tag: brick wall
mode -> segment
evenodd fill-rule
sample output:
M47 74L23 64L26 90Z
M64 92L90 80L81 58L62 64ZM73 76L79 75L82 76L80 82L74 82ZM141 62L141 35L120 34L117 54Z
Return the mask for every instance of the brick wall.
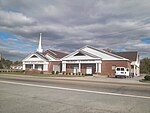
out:
M101 74L104 75L109 75L114 76L115 74L115 70L112 70L112 66L123 67L129 68L130 71L131 69L131 65L129 61L113 61L115 60L112 61L108 60L110 61L104 60L106 61L102 61L101 69L102 68Z
M25 72L25 74L43 74L43 71L35 70L37 69L26 69Z
M49 61L48 70L50 72L54 71L53 70L53 65L60 65L60 71L61 69L61 61L51 61L50 63Z
M78 64L67 64L66 67L66 72L71 73L73 73L73 69L74 67L78 67Z

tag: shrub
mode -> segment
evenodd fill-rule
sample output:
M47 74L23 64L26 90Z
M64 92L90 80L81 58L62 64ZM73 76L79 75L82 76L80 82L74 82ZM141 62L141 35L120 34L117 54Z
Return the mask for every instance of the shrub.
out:
M40 71L40 74L43 74L43 71Z
M55 71L52 71L52 74L55 74Z
M149 80L150 82L150 75L148 75L144 76L145 81L146 80Z
M59 74L59 71L56 71L56 74Z

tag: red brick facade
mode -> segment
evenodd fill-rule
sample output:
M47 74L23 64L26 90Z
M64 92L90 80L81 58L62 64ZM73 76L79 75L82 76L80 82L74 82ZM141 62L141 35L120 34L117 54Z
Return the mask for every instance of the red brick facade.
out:
M101 70L102 68L101 73L103 75L113 75L111 76L115 75L115 70L112 69L112 66L120 67L124 67L129 68L130 71L131 69L131 65L129 61L125 61L121 60L117 61L113 60L112 61L108 60L110 61L106 60L104 61L102 61Z
M53 70L53 65L60 65L60 70L61 68L61 61L50 61L48 67L48 72L52 72Z
M98 74L103 75L107 75L114 76L115 74L115 70L111 68L114 66L115 67L124 67L129 68L130 71L131 69L131 65L129 61L121 60L104 60L103 62L102 60L101 67L101 73ZM94 64L81 64L81 68L80 72L82 73L86 73L86 68L88 67L92 67L92 73L94 74L96 71L96 64L92 63ZM67 64L66 67L66 72L69 73L73 73L74 71L74 67L79 67L79 64Z

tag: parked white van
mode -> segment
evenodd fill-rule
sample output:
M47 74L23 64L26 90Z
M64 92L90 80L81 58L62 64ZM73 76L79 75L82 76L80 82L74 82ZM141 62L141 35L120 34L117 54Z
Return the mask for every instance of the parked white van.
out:
M116 67L115 70L115 77L126 77L124 78L129 77L129 73L130 75L129 70L130 69L123 67Z

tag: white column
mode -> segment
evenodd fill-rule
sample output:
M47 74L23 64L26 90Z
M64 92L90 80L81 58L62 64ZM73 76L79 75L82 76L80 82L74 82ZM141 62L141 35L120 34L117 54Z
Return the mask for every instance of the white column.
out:
M101 63L98 63L98 72L101 73Z
M66 72L66 63L62 63L62 71Z
M33 69L35 69L35 64L33 64Z
M96 74L98 71L98 64L96 62Z
M79 70L77 71L81 72L81 63L79 63Z
M134 71L133 69L134 73L134 77L135 75L135 64L134 67Z
M140 76L140 69L141 68L137 67L137 75Z
M43 71L48 71L48 64L43 64Z
M25 70L25 64L23 64L23 70Z

